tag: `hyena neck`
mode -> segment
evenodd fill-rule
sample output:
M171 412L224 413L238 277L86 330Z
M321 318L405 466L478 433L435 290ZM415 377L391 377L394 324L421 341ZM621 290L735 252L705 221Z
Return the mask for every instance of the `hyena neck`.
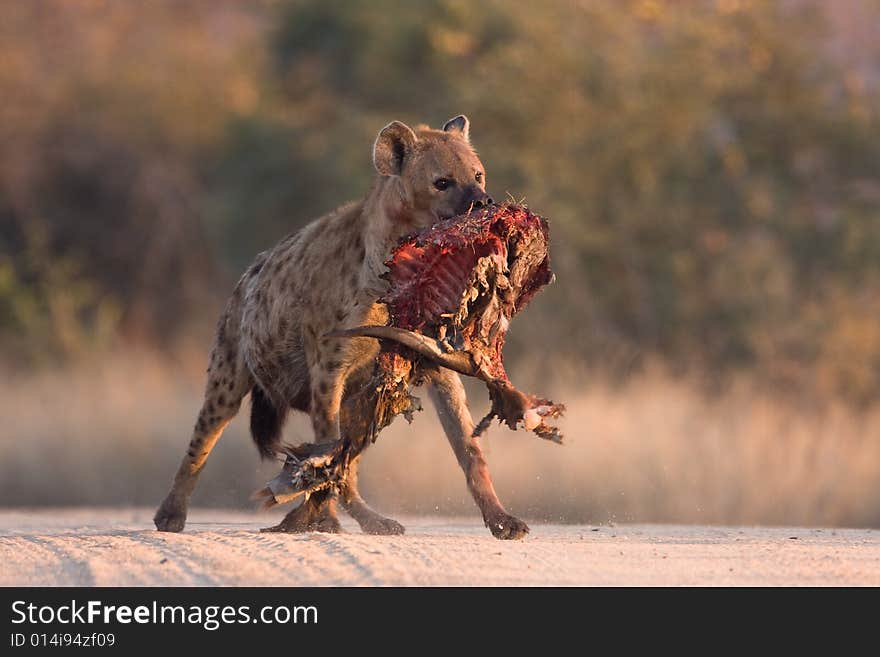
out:
M386 271L385 262L402 237L413 232L415 227L400 178L389 176L378 176L364 203L363 214L365 221L363 226L365 252L362 279L363 286L380 295L387 285L380 277Z

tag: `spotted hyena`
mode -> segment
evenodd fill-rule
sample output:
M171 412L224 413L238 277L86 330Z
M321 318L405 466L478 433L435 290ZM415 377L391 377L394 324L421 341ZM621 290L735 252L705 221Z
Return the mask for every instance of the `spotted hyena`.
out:
M401 237L476 207L490 204L483 165L470 144L468 118L458 115L437 131L421 125L414 130L398 120L380 130L372 151L377 177L365 200L344 206L316 220L259 255L239 281L219 321L211 354L204 402L187 449L172 486L153 519L159 531L181 531L185 524L189 498L210 451L248 393L252 397L251 431L262 456L269 457L276 453L285 416L290 407L310 414L316 442L334 441L340 436L340 408L347 385L355 390L355 380L368 370L380 347L374 338L342 339L324 337L333 330L387 323L386 308L376 302L385 289L384 263ZM439 369L429 374L427 383L442 424L487 525L498 538L519 538L529 530L524 523L507 514L497 497L477 439L472 436L474 426L459 376L448 370ZM339 531L334 493L317 493L293 511L274 529L280 531ZM339 494L342 504L366 532L381 534L403 533L402 525L371 510L357 491L357 461L351 464L346 490Z

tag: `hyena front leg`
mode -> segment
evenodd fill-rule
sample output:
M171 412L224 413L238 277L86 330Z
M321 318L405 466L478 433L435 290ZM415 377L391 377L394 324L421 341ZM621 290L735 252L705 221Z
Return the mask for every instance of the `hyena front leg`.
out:
M457 459L465 474L468 487L482 514L485 523L497 539L522 539L530 530L526 523L508 514L497 497L488 468L477 438L473 436L474 424L467 405L466 394L459 375L447 369L438 368L429 375L429 393L437 410L439 418Z
M215 348L212 354L204 400L187 450L178 469L171 489L154 516L154 523L159 531L179 532L185 527L189 499L195 487L199 475L210 453L226 426L239 410L242 399L253 386L253 381L245 365L237 361L234 349Z
M358 472L361 455L358 455L349 465L345 483L340 493L340 498L345 509L358 523L361 528L365 533L377 535L397 535L404 534L405 530L404 526L392 519L383 516L369 507L360 495L358 489Z

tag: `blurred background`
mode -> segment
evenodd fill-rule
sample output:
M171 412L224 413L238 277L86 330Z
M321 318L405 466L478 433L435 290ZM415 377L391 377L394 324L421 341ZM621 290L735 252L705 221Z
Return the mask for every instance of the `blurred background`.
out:
M501 499L519 516L554 521L652 521L880 526L880 2L872 0L543 1L404 1L37 0L0 3L0 505L156 505L167 490L198 410L213 325L235 280L256 254L315 217L365 193L372 181L371 148L376 132L392 119L436 125L465 112L495 198L514 197L551 219L555 282L513 324L505 357L517 386L567 403L567 446L560 447L495 426L486 445ZM382 511L472 514L476 509L430 408L410 427L400 418L366 455L364 495ZM210 458L194 500L201 506L245 507L249 493L278 470L260 462L247 434L247 404ZM311 438L302 417L287 426L288 441ZM484 388L470 385L475 415L488 408Z

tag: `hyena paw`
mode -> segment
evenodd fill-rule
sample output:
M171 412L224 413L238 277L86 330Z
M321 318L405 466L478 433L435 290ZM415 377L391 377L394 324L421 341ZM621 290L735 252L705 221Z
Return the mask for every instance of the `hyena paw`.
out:
M307 501L294 509L276 526L261 529L261 532L290 533L322 532L329 533L342 533L342 527L335 513L328 508L316 509Z
M304 500L300 505L289 512L287 514L278 525L261 529L260 532L295 533L303 533L309 531L309 526L313 520L314 516L314 507L310 500Z
M336 515L328 515L313 522L310 526L310 531L313 531L327 533L342 533L342 527Z
M304 533L309 531L308 525L301 523L293 523L283 521L277 525L260 529L260 533Z
M368 534L377 535L403 535L405 532L405 527L395 520L376 514L364 519L359 523L363 531Z
M486 519L486 523L494 537L500 540L516 540L523 539L529 532L529 528L526 523L508 514L500 514L490 520Z
M166 499L159 508L154 517L154 523L158 531L167 532L179 532L183 530L185 526L187 516L187 512L185 506Z

